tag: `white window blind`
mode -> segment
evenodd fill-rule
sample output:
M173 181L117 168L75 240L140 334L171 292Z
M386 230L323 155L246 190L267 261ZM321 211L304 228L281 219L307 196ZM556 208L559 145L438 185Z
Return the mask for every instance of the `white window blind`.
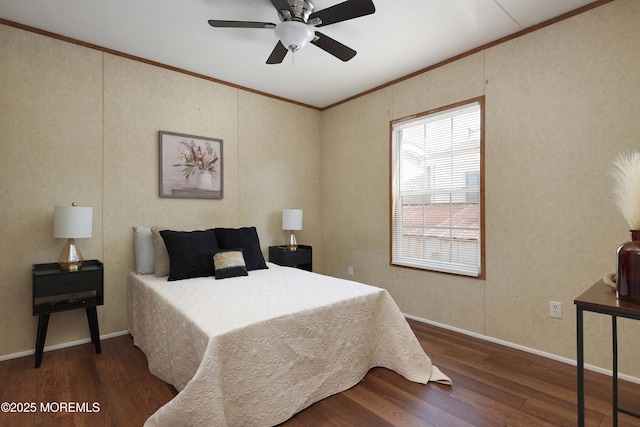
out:
M392 123L392 264L471 276L481 276L481 179L482 175L481 154L481 105L478 101Z

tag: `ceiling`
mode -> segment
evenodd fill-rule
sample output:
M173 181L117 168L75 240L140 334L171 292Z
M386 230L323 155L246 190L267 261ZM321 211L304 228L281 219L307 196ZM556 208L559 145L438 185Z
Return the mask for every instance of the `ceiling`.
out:
M325 107L425 68L591 3L592 0L373 0L377 10L374 14L322 27L321 32L357 51L357 55L348 62L343 62L313 45L309 45L294 54L289 52L281 64L268 66L265 62L278 41L272 29L230 28L213 28L207 24L208 19L261 21L279 23L276 11L270 0L0 0L0 18L216 79L318 108ZM316 11L335 5L342 0L312 0Z

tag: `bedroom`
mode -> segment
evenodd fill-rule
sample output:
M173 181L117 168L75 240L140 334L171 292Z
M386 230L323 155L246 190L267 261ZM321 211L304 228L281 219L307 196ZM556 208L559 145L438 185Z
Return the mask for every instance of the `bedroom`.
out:
M126 291L123 279L133 268L132 225L166 225L257 226L264 249L285 239L279 225L281 209L295 205L305 211L304 229L297 235L300 242L314 246L314 270L343 278L352 265L355 280L387 288L404 313L566 359L575 359L575 325L573 299L615 266L615 249L628 238L627 226L611 202L610 163L618 152L637 149L640 81L637 75L640 7L634 0L616 0L592 10L321 112L4 25L0 25L2 98L0 172L2 179L0 217L6 229L0 245L2 257L2 297L0 308L6 321L0 325L0 359L32 353L37 321L31 314L31 264L56 260L62 245L51 233L53 206L74 202L94 208L94 236L81 242L84 255L104 261L106 304L98 310L102 335L116 334L126 330ZM486 96L486 226L487 278L482 281L389 267L388 132L389 120L482 95ZM157 130L175 131L225 140L225 197L216 201L158 199ZM610 370L609 326L605 318L587 317L587 364ZM87 339L86 323L82 312L68 312L52 317L46 346L55 346ZM629 338L640 331L634 323L625 324L621 331L621 372L637 378L640 370L633 357L640 345ZM562 320L548 318L549 300L563 302Z

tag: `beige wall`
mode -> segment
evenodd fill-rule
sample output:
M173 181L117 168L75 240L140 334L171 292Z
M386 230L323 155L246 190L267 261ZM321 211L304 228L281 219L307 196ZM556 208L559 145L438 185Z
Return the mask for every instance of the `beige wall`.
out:
M94 207L93 237L78 242L86 259L98 258L105 263L105 305L98 309L101 335L126 331L126 276L134 267L132 225L158 225L257 226L265 256L268 246L286 242L280 223L282 209L294 207L304 209L304 230L298 233L299 242L321 247L320 172L320 112L157 67L0 25L0 175L1 179L0 218L4 230L0 245L0 357L34 350L37 319L31 316L31 264L55 261L65 241L52 238L53 207L77 201L79 205ZM222 200L167 199L158 197L158 130L212 137L223 139L224 196ZM46 346L89 338L83 310L53 314L50 323ZM322 260L321 250L314 257L319 266Z
M289 206L305 209L305 229L297 236L302 243L314 245L315 270L345 278L349 264L354 267L354 279L387 288L405 313L569 358L575 358L575 314L573 299L615 266L615 249L628 238L627 226L610 201L610 162L618 152L639 147L640 50L640 4L633 0L617 1L322 112L0 25L0 219L4 227L0 258L0 357L34 350L36 319L31 316L31 264L55 260L64 243L51 237L53 207L73 202L94 207L94 237L79 242L86 257L105 261L106 304L98 310L103 335L126 330L125 279L133 266L132 225L257 225L263 248L285 240L280 227L280 210ZM486 242L487 276L485 281L389 267L389 120L482 95L486 96ZM165 130L224 139L224 200L159 199L157 130ZM609 369L610 325L603 316L587 314L586 361ZM52 315L47 346L89 337L82 311ZM621 322L621 370L640 378L634 355L640 348L631 338L640 332L635 322ZM548 318L549 300L563 302L563 320Z
M611 203L610 163L619 152L639 148L640 132L640 25L640 1L619 0L459 60L323 112L323 236L325 255L324 273L346 278L348 265L354 266L354 279L387 288L405 313L575 360L575 311L573 299L614 268L617 245L629 239L628 226ZM486 188L486 281L392 267L389 266L389 120L484 95L486 103L485 180ZM586 314L586 362L610 369L610 322L602 315ZM622 321L620 328L622 372L640 377L637 361L639 325ZM563 302L563 319L548 318L549 300Z

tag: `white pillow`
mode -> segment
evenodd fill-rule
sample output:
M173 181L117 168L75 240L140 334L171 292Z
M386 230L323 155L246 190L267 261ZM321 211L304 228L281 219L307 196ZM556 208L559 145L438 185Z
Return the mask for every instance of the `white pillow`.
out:
M136 270L136 274L153 274L155 271L155 254L153 236L150 228L141 226L133 226L134 236L134 247Z
M163 239L159 232L162 230L185 231L206 230L205 226L202 225L194 227L178 228L155 226L151 228L155 250L155 276L158 277L168 276L170 272L170 262L168 253Z

